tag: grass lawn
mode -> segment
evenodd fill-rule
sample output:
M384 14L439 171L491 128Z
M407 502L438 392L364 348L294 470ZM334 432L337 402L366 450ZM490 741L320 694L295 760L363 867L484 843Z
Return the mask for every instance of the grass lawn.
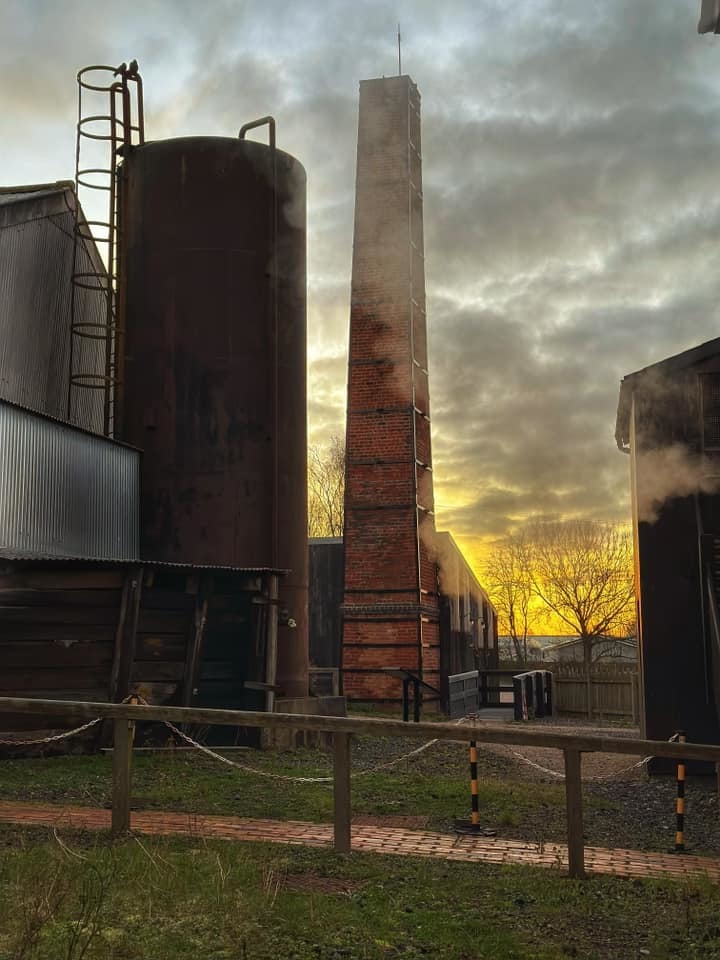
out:
M135 753L133 760L133 809L158 809L206 814L323 821L332 821L332 789L330 784L275 781L230 768L196 752L178 751L172 754ZM353 814L427 816L432 829L448 829L455 818L469 817L470 797L465 749L452 746L433 756L432 749L415 761L353 779ZM57 757L0 761L0 798L108 807L110 800L112 755ZM542 784L509 780L484 774L479 785L483 824L513 836L513 830L526 816L546 823L548 830L564 832L564 788L562 784ZM291 753L275 751L244 751L227 754L238 762L271 773L293 776L327 776L331 771L330 755L319 750L303 749ZM372 767L376 758L359 756L355 768ZM360 754L367 744L358 744Z
M5 960L220 960L378 960L439 958L443 960L498 960L592 958L611 960L648 956L656 960L720 957L720 892L709 884L636 881L597 877L583 883L562 878L554 871L355 854L350 858L312 849L180 838L132 838L113 844L103 836L0 828L0 959Z

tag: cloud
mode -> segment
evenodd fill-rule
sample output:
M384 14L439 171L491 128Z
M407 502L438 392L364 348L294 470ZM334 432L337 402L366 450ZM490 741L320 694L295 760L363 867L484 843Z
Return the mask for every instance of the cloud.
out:
M308 174L309 419L314 441L343 428L359 80L396 70L395 28L402 21L404 65L422 90L425 228L434 460L438 521L468 543L500 534L530 514L624 519L630 507L627 462L614 447L613 428L621 376L718 334L720 209L715 162L720 144L720 52L714 38L696 36L697 0L596 0L527 0L523 3L400 0L395 4L271 0L267 5L219 0L203 7L185 0L128 1L121 10L108 3L0 0L6 34L0 58L0 138L3 144L2 182L66 178L74 165L74 72L84 63L139 58L145 82L149 137L207 134L235 136L242 122L270 112L278 119L278 145L299 157Z

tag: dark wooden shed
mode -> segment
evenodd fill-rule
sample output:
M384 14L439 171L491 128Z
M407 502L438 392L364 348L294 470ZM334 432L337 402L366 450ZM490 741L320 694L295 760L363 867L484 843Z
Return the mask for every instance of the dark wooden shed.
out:
M117 703L130 694L138 694L150 703L256 710L273 709L276 661L278 570L128 561L23 557L0 551L0 695ZM15 717L3 713L4 731L67 726L56 717ZM244 738L244 732L233 731L231 738Z
M716 339L626 376L621 384L615 436L619 448L630 457L642 700L641 719L642 734L652 739L666 739L681 729L691 741L718 743L720 692L720 632L718 624L718 589L720 577L720 339Z

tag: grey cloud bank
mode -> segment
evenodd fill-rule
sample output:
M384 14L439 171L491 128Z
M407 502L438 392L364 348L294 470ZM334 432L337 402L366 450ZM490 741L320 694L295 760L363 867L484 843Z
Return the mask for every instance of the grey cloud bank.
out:
M279 145L298 156L308 171L309 229L310 429L314 441L343 428L352 228L358 80L396 70L394 26L400 18L405 39L403 64L422 92L427 277L437 521L465 538L500 535L515 522L535 513L611 518L628 516L628 461L614 448L613 431L619 381L622 375L719 334L716 250L720 219L716 169L720 134L720 39L696 35L697 0L525 0L521 2L382 3L176 2L127 3L121 12L106 2L0 2L5 37L0 56L0 183L67 178L73 169L74 73L81 64L138 58L146 81L148 134L155 137L205 133L235 135L242 121L270 112L277 116Z

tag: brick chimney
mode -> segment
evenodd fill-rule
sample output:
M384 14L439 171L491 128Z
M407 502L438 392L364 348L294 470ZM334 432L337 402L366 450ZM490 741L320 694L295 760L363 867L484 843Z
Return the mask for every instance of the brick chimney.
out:
M384 667L405 667L439 688L439 640L437 576L433 554L434 525L426 330L419 91L408 75L360 82L360 95L348 385L344 553L343 654L343 690L350 701L399 701L402 681L383 672Z

